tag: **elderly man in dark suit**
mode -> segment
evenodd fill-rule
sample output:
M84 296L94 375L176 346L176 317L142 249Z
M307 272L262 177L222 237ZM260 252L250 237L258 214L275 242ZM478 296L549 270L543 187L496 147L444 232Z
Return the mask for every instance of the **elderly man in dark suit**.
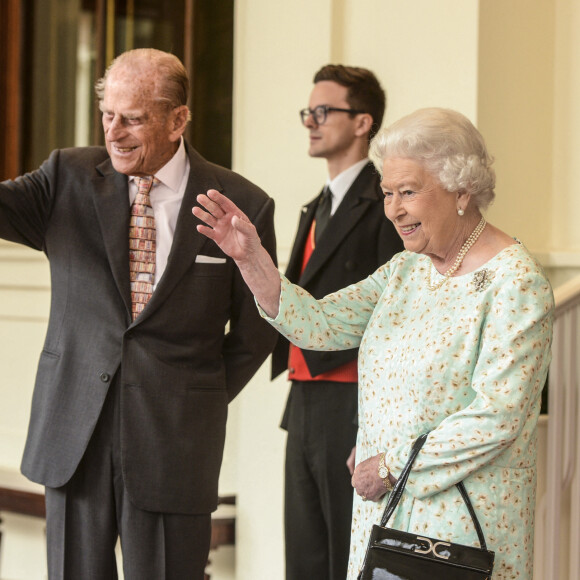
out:
M327 159L328 180L320 195L303 207L296 237L285 276L318 298L364 278L402 249L402 243L393 226L385 217L379 176L367 158L369 142L381 125L386 103L385 94L374 74L368 69L329 64L316 73L308 107L300 112L303 123L309 131L311 157ZM282 423L288 432L285 477L286 580L340 580L345 579L348 561L353 489L346 461L353 470L357 425L357 350L334 352L301 351L280 336L273 355L272 378L287 370L292 384Z
M240 205L255 224L267 249L274 257L273 202L262 190L234 173L205 161L182 137L189 117L187 73L178 58L158 50L141 49L124 53L115 60L97 86L107 147L72 148L53 152L39 170L0 184L0 237L46 252L51 268L52 300L48 331L39 364L22 470L31 480L46 485L48 558L50 579L109 580L117 577L114 548L120 534L125 580L202 580L209 548L212 511L217 507L217 485L224 444L227 406L253 375L274 346L275 331L260 319L252 297L234 265L213 243L197 232L191 210L199 193L216 188Z

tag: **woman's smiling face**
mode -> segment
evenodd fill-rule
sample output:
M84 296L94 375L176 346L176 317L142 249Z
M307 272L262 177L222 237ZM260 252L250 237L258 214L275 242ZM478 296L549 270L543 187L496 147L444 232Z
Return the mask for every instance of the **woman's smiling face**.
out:
M402 239L407 250L439 258L446 256L454 247L458 235L457 206L458 195L445 190L436 178L428 172L422 164L412 159L395 157L386 159L383 164L383 178L381 185L385 198L384 207L387 218L392 221Z

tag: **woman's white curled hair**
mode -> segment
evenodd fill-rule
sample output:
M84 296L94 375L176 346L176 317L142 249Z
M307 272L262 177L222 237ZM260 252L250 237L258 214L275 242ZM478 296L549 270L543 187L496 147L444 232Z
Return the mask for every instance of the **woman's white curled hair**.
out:
M372 141L369 155L381 175L385 159L395 157L410 158L422 164L429 173L438 179L444 189L450 192L463 190L468 191L479 208L486 209L494 199L495 173L492 167L493 159L488 153L482 135L465 116L453 110L438 108L419 109L379 132Z

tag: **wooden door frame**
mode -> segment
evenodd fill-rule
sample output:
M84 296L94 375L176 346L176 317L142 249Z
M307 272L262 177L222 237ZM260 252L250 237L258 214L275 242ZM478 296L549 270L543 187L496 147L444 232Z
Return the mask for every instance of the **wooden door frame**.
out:
M24 170L23 140L26 127L23 109L25 98L25 28L26 0L0 0L0 22L2 26L0 39L0 180L12 178L22 174ZM184 0L184 50L183 61L190 79L191 87L195 87L194 52L194 26L196 7L196 0ZM96 15L96 75L101 76L107 63L105 59L107 0L95 0ZM94 131L93 144L104 144L99 110L95 109L93 124ZM185 137L192 140L192 129L189 123ZM190 108L193 108L194 93L192 89L190 93Z
M23 91L22 74L22 0L1 0L0 5L0 22L2 22L2 31L0 35L0 93L1 97L0 102L0 179L14 178L22 172L22 155L21 146L22 124L22 95Z

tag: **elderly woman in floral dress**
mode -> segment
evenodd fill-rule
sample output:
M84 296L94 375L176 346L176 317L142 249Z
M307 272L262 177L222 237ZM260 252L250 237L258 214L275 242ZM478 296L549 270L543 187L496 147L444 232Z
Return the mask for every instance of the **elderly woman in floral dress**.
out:
M478 545L475 529L454 484L463 480L482 526L489 548L497 553L493 579L532 579L536 467L536 431L541 392L549 366L554 298L549 283L537 262L521 243L485 221L482 214L494 197L495 177L483 138L469 120L457 112L444 109L422 109L381 130L372 143L371 156L382 177L385 215L395 224L406 249L366 279L317 301L281 276L260 243L254 227L232 202L214 190L200 196L192 213L204 223L196 226L235 260L265 316L287 338L302 348L324 350L359 348L359 427L353 483L355 494L348 579L354 580L360 571L372 525L379 522L390 490L407 459L413 442L422 432L431 432L414 465L404 495L389 524L395 528L459 543Z

